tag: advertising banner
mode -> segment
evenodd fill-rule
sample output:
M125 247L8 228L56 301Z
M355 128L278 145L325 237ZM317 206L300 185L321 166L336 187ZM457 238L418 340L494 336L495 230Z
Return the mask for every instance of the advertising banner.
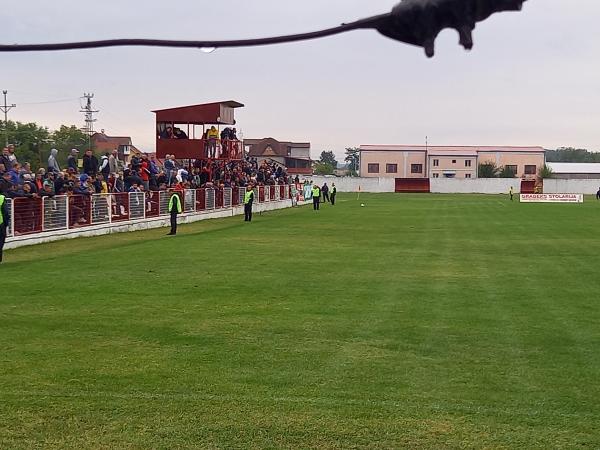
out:
M520 202L525 203L584 203L584 194L520 194Z

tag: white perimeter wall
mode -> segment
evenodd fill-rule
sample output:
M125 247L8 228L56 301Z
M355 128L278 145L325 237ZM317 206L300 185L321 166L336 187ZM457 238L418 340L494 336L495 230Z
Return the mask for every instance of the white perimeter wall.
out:
M334 177L312 176L313 177L306 177L313 180L317 185L321 186L326 182L330 188L333 182L335 183L338 192L358 192L359 185L361 192L380 193L395 192L395 178L371 178L349 177Z
M516 178L512 179L495 178L461 179L439 178L432 178L430 181L430 189L432 193L460 193L501 194L505 194L509 192L511 185L516 193L520 192L520 179Z
M516 178L512 179L495 178L491 179L479 178L471 179L430 178L431 193L443 193L452 194L457 193L506 194L512 185L515 193L520 193L520 179ZM310 178L320 186L325 182L330 186L334 182L339 192L357 192L360 186L361 191L374 193L395 192L395 179L391 178L331 177L314 176ZM600 179L591 180L577 179L544 179L544 193L572 193L593 195L600 189Z
M544 179L544 193L564 193L587 194L596 194L596 193L600 187L600 179L591 180L593 179Z
M520 179L462 179L432 178L430 182L432 193L467 193L500 194L507 193L512 185L516 194L520 189ZM391 178L371 178L349 177L332 177L314 176L310 178L320 186L325 182L330 186L334 182L339 192L357 192L360 186L361 191L374 193L395 192L395 179Z

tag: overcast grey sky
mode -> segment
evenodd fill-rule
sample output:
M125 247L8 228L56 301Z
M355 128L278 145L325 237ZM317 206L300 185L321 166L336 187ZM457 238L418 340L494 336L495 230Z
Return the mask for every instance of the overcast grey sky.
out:
M82 122L77 99L84 92L95 92L95 106L101 110L96 127L112 135L131 135L138 146L152 152L154 145L154 109L228 99L238 100L247 106L237 114L238 126L246 138L272 137L283 140L311 141L314 157L327 148L341 155L346 147L364 144L422 144L427 134L431 145L541 145L546 147L577 146L600 151L600 27L596 26L600 11L599 0L528 0L521 13L501 13L480 24L475 33L475 48L469 54L458 47L456 33L448 30L439 35L435 59L428 60L421 49L391 41L372 31L359 31L317 41L251 49L220 50L208 55L196 50L123 48L41 53L0 54L0 88L9 90L9 101L19 104L9 115L13 120L34 121L51 127ZM179 39L218 39L267 36L285 33L309 31L391 10L395 0L307 0L294 2L286 0L177 0L169 2L152 0L105 0L101 2L20 0L3 9L2 43L29 43L131 37ZM32 104L64 99L61 103Z

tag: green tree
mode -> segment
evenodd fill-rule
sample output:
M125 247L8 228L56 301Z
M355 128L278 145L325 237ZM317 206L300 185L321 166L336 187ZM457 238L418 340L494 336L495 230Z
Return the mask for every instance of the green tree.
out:
M77 127L75 125L67 126L62 124L59 129L54 131L51 135L51 139L55 148L59 150L58 159L60 166L64 167L71 149L75 148L81 151L88 148L88 136Z
M331 175L334 173L335 167L332 165L328 163L320 162L316 162L313 169L314 174L319 175Z
M600 162L600 153L596 152L591 152L586 149L581 149L570 147L562 147L555 150L546 150L546 160L549 162L584 162L591 163Z
M337 168L337 162L334 153L331 151L323 151L321 154L320 158L320 162L328 165L333 166L334 169Z
M50 137L50 133L47 127L40 126L35 123L25 123L9 121L6 127L8 130L9 142L15 145L15 153L20 163L29 162L34 170L46 166L52 142ZM0 134L4 134L5 125L2 121L2 129Z
M539 169L538 174L539 178L545 179L549 178L552 178L554 173L553 170L547 165L545 164Z
M498 170L498 176L501 178L515 178L516 176L514 170L507 166L504 166Z
M478 169L478 178L497 178L499 174L500 170L495 163L491 162L486 162L484 163L480 163Z
M359 161L360 149L356 147L352 148L345 148L345 160L348 164L348 166L352 175L357 175L359 168Z
M68 152L73 148L80 150L87 146L88 139L87 135L74 125L68 126L62 124L60 128L52 133L52 139L54 142L54 146L60 151Z

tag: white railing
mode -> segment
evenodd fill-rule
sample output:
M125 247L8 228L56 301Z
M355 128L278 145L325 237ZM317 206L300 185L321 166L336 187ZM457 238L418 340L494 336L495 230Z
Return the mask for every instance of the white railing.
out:
M108 194L92 194L91 213L91 224L97 224L110 223L111 219L111 196Z
M145 218L145 192L131 192L129 194L130 218L131 220Z
M190 189L188 189L183 192L185 193L184 194L183 211L187 213L196 211L196 190Z
M169 193L166 191L160 191L159 194L159 215L168 215L168 213Z
M241 205L245 204L244 203L246 191L246 188L244 187L240 187L239 190L239 199L238 203Z
M42 200L42 211L43 215L42 228L43 231L51 231L64 229L68 229L68 210L67 212L68 205L67 196L56 196L54 197L44 197Z
M224 188L223 193L223 208L231 208L232 204L232 189L230 188Z
M206 200L205 205L205 209L208 210L214 210L216 205L215 201L216 199L215 190L213 189L206 189L205 192L205 198Z

